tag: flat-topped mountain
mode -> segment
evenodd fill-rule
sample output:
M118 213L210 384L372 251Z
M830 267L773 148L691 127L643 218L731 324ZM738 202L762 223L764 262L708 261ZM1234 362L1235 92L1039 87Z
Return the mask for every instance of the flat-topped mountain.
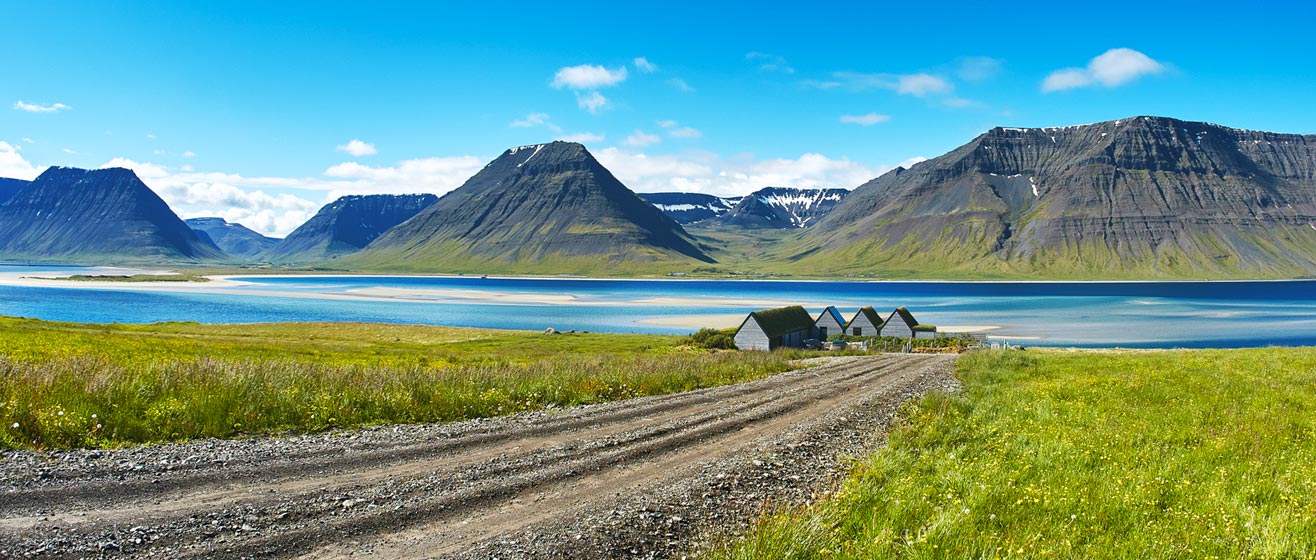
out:
M743 197L733 209L715 218L715 223L751 228L762 228L785 229L806 227L824 217L851 192L843 188L811 189L768 187Z
M652 204L668 216L682 225L686 225L722 215L731 210L739 203L742 197L725 198L701 193L690 193L669 192L665 193L638 193L641 197Z
M408 195L386 195L344 196L323 207L309 220L267 251L259 255L258 259L274 263L311 263L338 257L358 251L392 228L414 216L439 200L434 194L412 194Z
M711 260L680 225L624 186L579 143L557 142L510 149L429 208L385 234L347 262L371 268L444 271L574 273L627 270L675 263L683 266Z
M51 167L0 205L0 259L53 260L88 263L223 260L224 255L213 243L198 236L152 191L131 170L119 168L88 170L73 168Z
M227 254L236 257L251 258L275 246L280 240L276 238L267 237L238 223L229 223L225 219L217 217L200 217L183 220L189 227L211 241Z
M30 182L25 180L6 178L0 178L0 204L2 204L23 188L27 186Z
M835 273L858 272L1020 274L1053 277L1287 277L1316 275L1316 136L1252 131L1158 117L1137 117L1088 125L1045 128L995 128L943 156L885 174L855 189L832 213L817 224L787 256L812 269Z

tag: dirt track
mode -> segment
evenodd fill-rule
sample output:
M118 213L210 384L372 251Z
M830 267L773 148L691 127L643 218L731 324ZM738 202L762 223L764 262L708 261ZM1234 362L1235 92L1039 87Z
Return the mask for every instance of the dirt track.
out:
M678 557L696 550L718 535L742 527L765 505L805 501L842 466L837 456L864 451L903 401L930 388L954 388L950 355L888 355L830 360L821 365L740 385L563 410L434 426L397 426L327 435L198 442L110 451L79 451L49 455L5 452L0 463L0 557L207 557L547 558Z

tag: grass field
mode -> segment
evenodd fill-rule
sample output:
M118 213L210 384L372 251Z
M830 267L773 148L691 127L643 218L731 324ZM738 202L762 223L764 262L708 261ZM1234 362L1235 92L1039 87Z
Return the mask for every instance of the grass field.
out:
M730 543L713 558L1316 558L1316 348L1207 351L1113 352L978 352L962 357L958 371L965 388L955 395L933 394L908 407L905 422L891 432L888 447L857 463L850 478L833 495L806 508L767 514L743 542Z
M398 325L338 323L223 325L168 323L148 325L97 325L0 318L0 447L36 449L105 446L288 431L311 431L383 423L449 421L677 391L749 380L789 369L789 356L778 353L711 352L686 346L684 336L561 334Z

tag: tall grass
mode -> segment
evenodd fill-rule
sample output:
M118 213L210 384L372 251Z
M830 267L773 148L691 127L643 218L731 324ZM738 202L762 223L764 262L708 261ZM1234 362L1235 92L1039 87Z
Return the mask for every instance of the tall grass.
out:
M1255 350L1109 353L1093 352L981 352L962 357L957 370L966 387L959 395L931 394L906 409L906 423L891 432L888 447L861 462L834 496L805 509L768 514L746 540L718 551L714 558L1311 558L1316 556L1316 349L1259 349Z
M681 346L679 337L575 336L436 328L344 325L339 330L320 325L201 326L197 325L101 326L7 320L9 328L0 331L0 448L58 448L104 446L285 431L310 431L383 423L449 421L670 392L749 380L789 369L787 354L709 352Z

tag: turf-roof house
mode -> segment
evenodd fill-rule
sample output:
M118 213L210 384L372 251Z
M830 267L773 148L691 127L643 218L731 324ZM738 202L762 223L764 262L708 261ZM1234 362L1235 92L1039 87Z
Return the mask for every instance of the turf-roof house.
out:
M844 325L844 333L848 335L859 336L877 336L881 334L884 327L884 321L872 306L865 306L856 312L852 319Z
M920 324L904 306L897 308L889 315L883 328L883 335L903 338L930 337L935 336L936 326Z
M826 339L830 336L844 333L845 320L837 308L833 306L829 306L815 319L815 327L818 339Z
M781 347L801 347L804 340L815 337L814 318L800 305L757 311L750 313L737 331L734 338L737 348L744 350L771 350Z

